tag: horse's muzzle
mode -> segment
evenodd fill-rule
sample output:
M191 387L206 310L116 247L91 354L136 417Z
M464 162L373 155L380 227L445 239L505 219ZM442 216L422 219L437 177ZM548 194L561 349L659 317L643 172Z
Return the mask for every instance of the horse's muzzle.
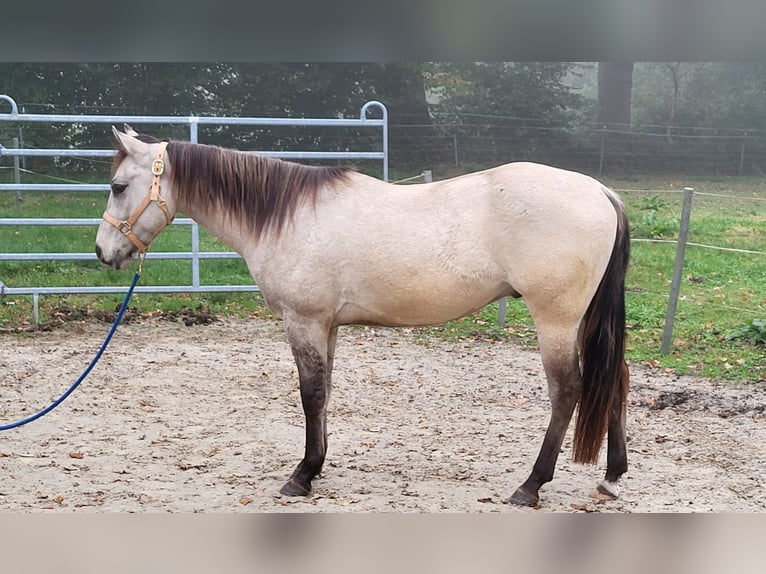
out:
M118 270L123 269L129 265L135 252L135 249L125 254L118 252L111 258L105 256L100 246L96 244L95 251L96 255L102 265L106 267L116 269Z

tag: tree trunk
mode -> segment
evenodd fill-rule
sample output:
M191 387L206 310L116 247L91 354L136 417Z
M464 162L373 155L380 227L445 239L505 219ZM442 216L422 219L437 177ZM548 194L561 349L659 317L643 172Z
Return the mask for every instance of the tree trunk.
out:
M598 68L598 123L605 125L607 129L614 129L629 130L631 123L631 96L632 88L633 62L600 62Z

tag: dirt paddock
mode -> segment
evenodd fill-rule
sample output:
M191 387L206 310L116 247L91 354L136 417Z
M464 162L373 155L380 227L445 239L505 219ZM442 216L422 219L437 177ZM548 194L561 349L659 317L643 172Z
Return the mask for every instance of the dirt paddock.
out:
M765 390L748 387L737 388L633 365L628 414L629 470L621 481L622 498L602 503L587 496L605 470L605 451L598 466L573 465L569 430L553 482L542 487L540 509L520 509L505 503L512 492L527 477L538 451L549 416L546 385L538 354L502 342L480 341L418 343L410 330L341 328L329 415L329 451L322 476L315 480L311 497L285 498L277 492L303 454L303 421L295 366L279 322L264 320L225 320L202 326L152 319L122 325L100 363L80 387L54 412L21 428L0 433L0 510L28 512L744 512L766 511L766 465ZM57 398L88 364L109 328L106 324L91 321L29 336L0 334L0 417L3 423L31 414Z

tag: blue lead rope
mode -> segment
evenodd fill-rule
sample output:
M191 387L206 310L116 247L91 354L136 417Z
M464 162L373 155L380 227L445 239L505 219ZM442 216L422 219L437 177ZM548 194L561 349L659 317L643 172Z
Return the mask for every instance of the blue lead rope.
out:
M80 384L87 376L98 361L105 350L122 318L127 307L133 291L140 277L140 271L135 273L132 283L127 292L117 315L105 339L97 353L85 370L67 391L47 407L35 414L20 420L0 426L0 431L16 428L33 421L48 413L64 401Z

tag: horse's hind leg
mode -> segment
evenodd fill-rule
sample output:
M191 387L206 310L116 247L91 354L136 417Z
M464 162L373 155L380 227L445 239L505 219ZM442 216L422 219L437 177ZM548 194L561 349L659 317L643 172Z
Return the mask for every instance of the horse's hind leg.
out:
M539 453L530 476L513 494L510 499L511 503L524 506L536 506L539 500L539 487L552 480L558 455L581 391L581 380L575 338L576 327L551 329L538 325L538 334L543 364L547 379L552 412L549 424Z
M605 478L597 485L594 497L602 499L614 499L619 498L620 492L617 482L621 475L628 470L626 439L626 403L612 405L608 426L607 467ZM628 366L623 361L623 380L626 387L624 396L627 396L629 376Z
M319 324L293 325L287 321L285 326L298 369L301 399L305 417L306 431L305 452L304 457L293 472L289 481L281 488L280 493L290 496L305 496L310 492L312 479L321 471L324 462L327 449L326 411L329 398L331 373L337 327L328 329Z

